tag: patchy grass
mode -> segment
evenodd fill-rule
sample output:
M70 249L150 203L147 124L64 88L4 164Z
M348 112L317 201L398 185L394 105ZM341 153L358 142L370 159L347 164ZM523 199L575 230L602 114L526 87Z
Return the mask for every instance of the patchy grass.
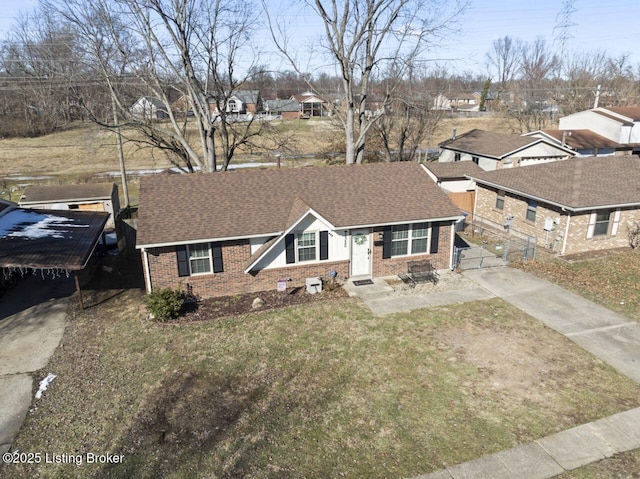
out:
M59 376L29 415L13 448L23 451L83 454L88 452L123 454L125 463L111 466L55 464L1 466L0 474L15 477L343 477L410 477L488 454L639 405L640 387L551 330L498 299L377 318L353 299L347 298L201 322L162 324L144 320L141 289L92 291L88 286L87 311L73 307L64 340L41 377L53 372Z
M558 476L557 479L610 479L614 478L621 479L640 479L640 450L635 450L619 454L607 459L580 468L572 471L566 472Z
M640 251L626 250L610 251L607 255L570 261L555 259L525 263L521 267L525 270L536 274L559 284L564 287L625 315L631 319L640 320Z

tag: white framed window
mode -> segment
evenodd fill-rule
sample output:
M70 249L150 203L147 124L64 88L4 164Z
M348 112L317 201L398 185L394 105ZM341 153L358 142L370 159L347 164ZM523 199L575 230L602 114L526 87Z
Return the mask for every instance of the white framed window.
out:
M479 165L479 157L475 156L472 157L472 162L476 164L477 165Z
M593 231L593 236L607 236L609 233L610 224L611 220L611 210L603 210L595 212L595 221Z
M592 211L589 217L589 223L587 233L587 238L603 238L611 236L612 237L616 236L620 221L621 209L616 209L614 210L608 209L596 210Z
M454 162L458 162L461 161L461 153L455 153L454 156Z
M535 222L536 218L537 210L537 202L533 200L527 200L526 218L528 221Z
M428 252L429 233L429 227L428 223L414 223L416 224L394 225L391 231L391 256L402 256L418 254L423 254Z
M317 232L305 232L296 234L296 242L297 260L298 262L311 261L315 261L317 257L316 251L316 247L318 243L317 238Z
M228 111L233 112L239 112L240 108L239 107L239 103L234 99L230 99L228 102Z
M495 205L495 208L499 210L503 210L504 209L505 195L505 191L501 190L498 190L497 193Z
M208 243L198 244L188 245L187 250L189 267L191 275L194 275L211 273L213 269L212 264L212 256L210 246Z

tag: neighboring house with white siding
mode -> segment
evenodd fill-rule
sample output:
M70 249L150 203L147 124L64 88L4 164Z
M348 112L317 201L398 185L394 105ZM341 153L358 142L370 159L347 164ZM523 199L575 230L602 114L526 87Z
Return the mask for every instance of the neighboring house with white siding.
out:
M625 107L600 107L579 112L560 118L559 123L559 129L569 131L583 129L588 129L618 144L616 152L640 153L640 106L627 106Z
M569 148L543 138L525 137L520 135L500 133L474 129L459 135L455 135L450 139L440 143L441 153L438 161L444 163L448 162L471 161L475 163L484 170L488 171L516 166L523 166L568 159L574 156L575 152Z
M612 156L623 146L612 140L587 129L565 130L558 130L539 130L524 134L522 136L544 138L559 145L570 148L575 151L576 156Z

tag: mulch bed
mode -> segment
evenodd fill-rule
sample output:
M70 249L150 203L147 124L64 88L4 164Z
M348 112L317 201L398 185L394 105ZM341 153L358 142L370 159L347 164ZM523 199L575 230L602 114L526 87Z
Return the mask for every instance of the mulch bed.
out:
M221 297L204 300L196 303L187 303L184 307L184 313L175 322L187 322L212 320L225 317L269 310L290 306L347 297L349 296L341 286L330 291L326 290L315 294L308 294L302 286L281 292L274 290L238 295ZM256 297L264 301L263 306L258 309L251 308Z

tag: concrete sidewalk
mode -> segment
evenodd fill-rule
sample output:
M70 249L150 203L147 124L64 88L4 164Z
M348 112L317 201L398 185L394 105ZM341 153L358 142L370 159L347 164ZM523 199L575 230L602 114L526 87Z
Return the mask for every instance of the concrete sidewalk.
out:
M416 479L547 479L567 471L610 457L615 454L640 447L640 407L616 415L554 434L533 442L516 447L432 473L419 476Z

